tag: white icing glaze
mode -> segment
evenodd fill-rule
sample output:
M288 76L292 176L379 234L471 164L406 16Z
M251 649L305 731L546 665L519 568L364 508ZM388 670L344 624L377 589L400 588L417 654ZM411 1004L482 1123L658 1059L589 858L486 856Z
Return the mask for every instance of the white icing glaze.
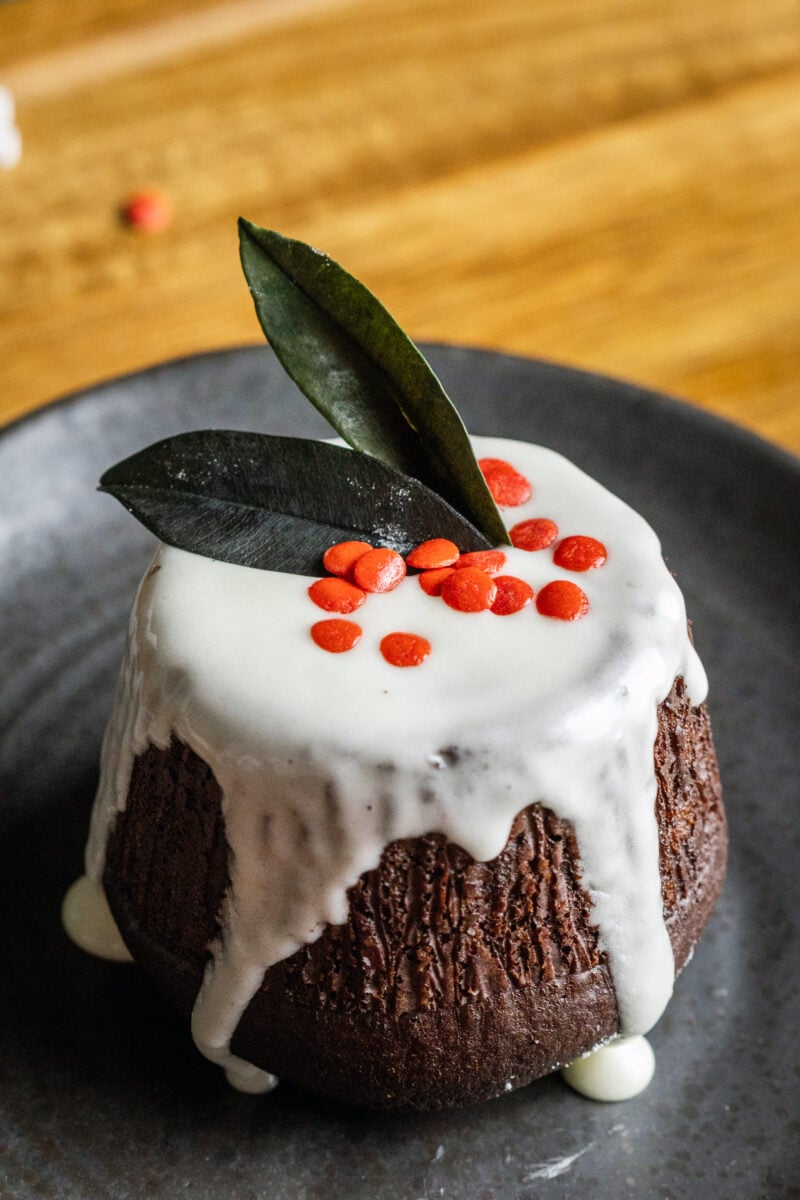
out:
M609 1102L628 1100L640 1094L651 1082L655 1068L655 1057L650 1044L645 1037L639 1035L628 1038L619 1038L576 1060L561 1070L562 1076L573 1089L590 1099Z
M80 948L93 955L113 961L128 962L134 961L122 939L109 907L101 884L83 875L69 888L62 905L62 922L67 933Z
M328 655L309 638L309 625L324 616L305 594L310 579L218 563L171 548L160 548L136 600L115 706L104 744L102 775L85 859L91 879L101 879L108 830L125 803L133 759L151 743L166 748L173 733L209 762L222 789L232 886L221 913L222 932L195 1006L192 1031L201 1052L235 1073L244 1068L228 1051L231 1037L266 968L318 937L325 924L346 920L346 889L377 862L388 841L439 831L482 861L501 852L516 813L538 800L575 825L594 913L611 964L624 1033L643 1033L657 1021L671 993L675 968L661 910L653 757L658 705L681 674L694 704L705 699L706 678L688 639L683 598L662 560L656 535L638 515L558 454L524 443L475 438L477 453L507 459L533 482L532 499L505 513L509 525L536 515L556 520L561 535L586 534L605 542L609 561L599 569L576 575L554 567L551 549L531 553L508 548L506 570L538 588L554 578L572 578L586 591L591 605L588 616L572 624L541 617L533 606L509 617L459 613L424 593L412 577L391 593L371 597L354 616L365 634L355 651ZM395 629L423 634L434 647L423 667L402 670L388 665L377 650L381 637Z
M237 1090L246 1094L264 1094L274 1089L280 1080L274 1075L265 1071L246 1061L229 1054L225 1072L228 1083Z

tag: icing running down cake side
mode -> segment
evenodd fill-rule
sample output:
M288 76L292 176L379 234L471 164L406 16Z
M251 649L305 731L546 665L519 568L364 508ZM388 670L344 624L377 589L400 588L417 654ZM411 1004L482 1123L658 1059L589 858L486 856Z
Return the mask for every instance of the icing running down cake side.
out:
M347 654L326 654L308 634L319 614L307 593L313 578L221 562L161 545L141 586L133 611L127 653L103 750L101 778L86 855L86 873L97 887L104 885L126 940L137 939L136 901L109 877L107 846L127 814L132 777L150 749L184 748L208 767L220 794L222 880L202 984L193 1002L192 1031L198 1048L244 1090L263 1090L272 1083L272 1060L252 1065L230 1049L244 1015L276 964L286 964L333 928L354 922L355 888L377 871L391 846L434 836L482 865L500 860L522 813L533 805L554 815L547 828L550 847L575 841L574 890L587 896L597 944L592 970L609 971L618 1018L615 1028L581 1030L572 1053L582 1053L617 1032L631 1039L652 1029L670 998L676 960L665 920L668 899L657 811L663 789L653 760L664 709L678 686L685 712L699 710L706 696L706 677L689 638L683 597L662 559L656 535L639 515L561 456L539 446L493 438L474 438L477 455L507 461L533 485L531 497L515 507L508 527L528 518L549 517L563 535L588 534L608 550L603 567L574 573L554 564L554 546L532 551L505 546L506 570L538 594L552 580L577 579L589 603L581 620L554 620L530 605L499 619L490 611L460 612L425 593L413 576L358 610L361 641ZM430 643L430 655L415 670L398 670L377 651L382 638L393 630L410 630ZM702 924L719 887L724 858L722 817L715 810L715 880L704 882ZM529 1078L565 1063L558 1038ZM379 1079L367 1098L386 1094L389 1108L405 1104ZM528 1080L521 1076L485 1084L485 1095ZM477 989L462 1002L476 1010L488 998ZM413 1011L398 1015L406 1036L416 1017ZM672 754L681 737L681 717L672 732ZM452 1102L476 1098L468 1086ZM633 1073L646 1084L653 1066Z

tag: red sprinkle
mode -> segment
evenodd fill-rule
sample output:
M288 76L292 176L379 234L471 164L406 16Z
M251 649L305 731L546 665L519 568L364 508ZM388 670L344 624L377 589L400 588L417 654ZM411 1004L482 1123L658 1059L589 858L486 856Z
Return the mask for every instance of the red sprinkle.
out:
M477 568L489 575L495 575L505 566L506 556L502 551L496 550L470 552L460 555L455 565L457 569L472 568Z
M516 548L532 552L546 548L553 542L558 535L558 527L552 520L545 518L534 518L517 523L510 531L510 538L512 543Z
M353 577L356 584L366 592L373 593L388 592L398 586L406 574L406 565L401 555L395 551L388 548L377 548L368 551L358 558L353 568Z
M483 473L493 498L498 505L504 507L514 507L523 504L530 498L532 491L530 482L505 460L490 458L478 459L478 465Z
M340 577L347 577L357 559L372 548L370 544L363 541L344 541L329 547L323 556L323 565L330 574Z
M346 614L351 613L362 606L365 602L366 597L364 591L350 583L338 578L329 577L317 580L308 588L308 593L313 602L319 607L327 611Z
M130 227L147 232L160 232L167 228L172 218L172 205L164 194L155 190L145 190L130 197L122 207L122 217Z
M310 629L311 637L320 648L332 653L341 653L351 650L360 640L362 636L362 628L355 622L334 618L320 621L314 624Z
M489 609L495 600L497 589L493 579L484 571L471 565L454 572L444 580L441 590L441 597L451 608L464 612L477 612Z
M534 596L534 591L528 583L516 577L508 575L500 575L494 579L497 589L496 597L491 606L491 611L497 615L509 615L519 611L530 604Z
M450 539L436 538L424 542L411 551L406 557L406 564L412 568L424 570L448 567L455 563L459 556L459 549Z
M557 580L545 585L538 593L536 599L537 610L544 616L569 621L580 619L589 611L589 601L583 590L571 581Z
M554 552L553 561L561 568L577 572L583 572L603 565L607 559L607 552L603 543L591 537L585 536L570 536L561 541Z
M412 667L420 665L427 659L431 651L431 644L427 639L418 634L399 632L394 632L387 635L381 640L380 649L383 656L390 664L399 667Z
M424 592L431 596L440 596L443 583L446 578L454 573L455 568L451 567L436 569L423 572L418 577L419 584Z

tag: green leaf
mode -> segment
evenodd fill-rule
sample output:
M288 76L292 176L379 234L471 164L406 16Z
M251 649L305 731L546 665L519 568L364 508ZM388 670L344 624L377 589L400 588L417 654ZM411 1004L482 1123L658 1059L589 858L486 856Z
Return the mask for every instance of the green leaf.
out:
M341 540L363 540L405 553L429 537L449 537L463 551L487 548L490 543L462 516L423 484L374 458L325 442L234 431L209 430L185 433L158 442L115 465L103 474L99 489L113 495L152 532L166 543L204 556L245 566L304 575L322 575L322 555L329 546Z
M328 257L304 243L291 240L239 218L241 260L263 331L290 377L350 445L420 480L471 521L494 544L508 544L507 530L477 464L466 429L443 387L417 348L371 292Z

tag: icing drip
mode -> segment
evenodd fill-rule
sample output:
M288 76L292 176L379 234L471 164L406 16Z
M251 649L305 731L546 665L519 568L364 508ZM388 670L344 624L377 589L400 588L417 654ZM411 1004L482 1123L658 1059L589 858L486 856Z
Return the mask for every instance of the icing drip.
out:
M688 638L682 596L662 560L656 535L638 515L558 454L524 443L475 438L479 453L507 459L534 484L531 499L513 510L513 522L543 516L556 522L563 535L589 534L609 550L606 564L578 577L591 605L588 615L575 624L546 618L529 608L511 616L456 612L425 594L413 579L359 609L362 642L346 656L323 654L307 634L317 615L304 577L250 570L162 546L143 583L132 616L128 650L104 747L101 779L87 850L87 874L102 879L106 839L116 813L124 808L133 760L151 743L165 749L174 734L209 763L222 790L231 886L220 916L221 930L193 1014L193 1034L200 1050L239 1079L246 1066L229 1053L230 1040L266 969L347 916L347 889L378 861L387 842L438 831L484 862L501 852L516 813L538 800L575 825L586 886L613 975L624 1033L645 1033L658 1019L671 994L675 967L662 915L653 758L658 706L680 674L695 705L705 699L706 677ZM428 660L414 671L401 671L385 662L376 648L392 629L413 629L434 647ZM553 563L552 550L507 549L507 570L535 588L570 574Z
M113 961L132 962L132 957L122 939L107 902L101 885L89 879L84 875L77 880L66 893L62 906L62 922L67 933L80 948L98 957Z
M628 1100L640 1094L651 1082L655 1067L655 1058L649 1042L642 1035L629 1038L619 1038L576 1060L563 1069L561 1073L566 1082L576 1091L590 1099L609 1102Z

